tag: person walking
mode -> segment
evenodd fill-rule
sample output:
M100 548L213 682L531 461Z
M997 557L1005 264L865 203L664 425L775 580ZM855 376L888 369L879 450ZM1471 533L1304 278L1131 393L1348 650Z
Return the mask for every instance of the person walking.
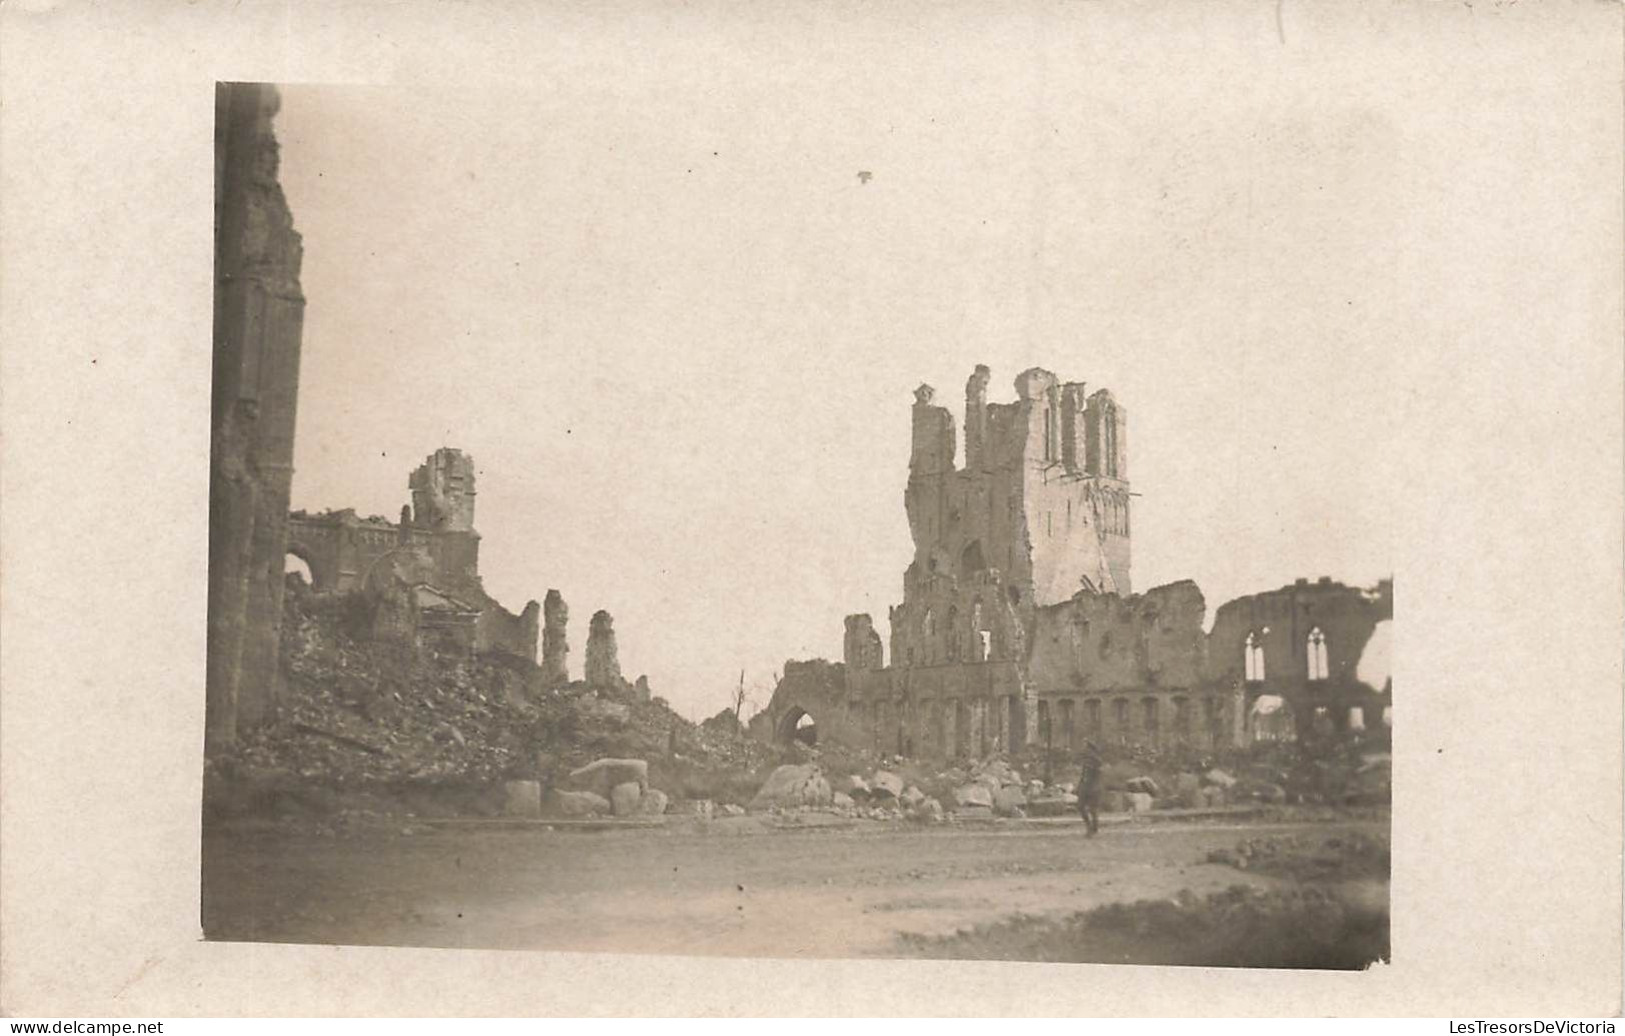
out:
M1098 832L1098 816L1101 804L1103 761L1093 741L1086 741L1083 754L1082 769L1077 791L1079 812L1087 828L1087 836L1092 837Z

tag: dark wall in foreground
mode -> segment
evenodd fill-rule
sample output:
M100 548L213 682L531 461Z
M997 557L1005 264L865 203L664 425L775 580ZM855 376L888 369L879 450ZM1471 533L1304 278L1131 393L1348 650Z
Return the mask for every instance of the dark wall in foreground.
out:
M299 281L302 246L277 178L279 149L271 125L280 101L274 88L261 84L219 84L216 99L215 212L215 290L213 340L206 743L210 751L234 742L239 732L268 720L276 705L286 527L291 479L304 299Z

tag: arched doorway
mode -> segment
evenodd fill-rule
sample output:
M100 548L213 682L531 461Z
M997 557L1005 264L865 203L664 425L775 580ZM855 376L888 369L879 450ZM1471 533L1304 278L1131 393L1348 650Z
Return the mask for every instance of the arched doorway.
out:
M792 706L786 713L778 725L776 740L783 744L799 742L810 747L817 744L817 725L813 717L799 706Z
M284 577L296 576L301 579L306 587L314 587L314 577L309 563L301 556L292 552L285 554L284 563Z
M284 575L298 572L308 587L324 591L329 589L330 564L325 557L313 551L304 543L290 539L285 548Z

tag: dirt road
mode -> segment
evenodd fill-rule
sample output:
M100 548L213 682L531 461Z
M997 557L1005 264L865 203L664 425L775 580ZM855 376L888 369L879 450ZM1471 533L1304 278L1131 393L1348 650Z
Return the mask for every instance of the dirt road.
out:
M843 957L906 955L899 934L938 935L1020 914L1051 914L1190 891L1200 895L1238 884L1272 888L1277 880L1203 861L1210 850L1232 846L1241 838L1277 832L1332 836L1344 831L1385 832L1387 819L1305 824L1223 823L1118 823L1087 840L1076 819L937 826L865 821L783 828L752 816L628 830L450 827L372 827L334 833L291 832L273 825L239 825L210 832L204 842L204 924L209 938L328 943L734 955Z

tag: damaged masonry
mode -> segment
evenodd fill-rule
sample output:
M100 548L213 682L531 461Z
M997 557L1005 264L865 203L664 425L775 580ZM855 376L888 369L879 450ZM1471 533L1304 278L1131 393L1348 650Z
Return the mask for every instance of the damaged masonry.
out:
M696 724L625 674L613 616L591 607L572 680L569 606L557 588L513 611L485 589L476 490L506 491L459 448L434 448L407 474L398 519L345 509L290 512L304 302L300 239L277 179L276 90L233 83L217 89L215 348L201 918L207 939L639 952L780 953L792 917L795 952L828 956L951 956L1356 968L1387 955L1388 682L1362 664L1392 615L1392 582L1367 590L1309 579L1223 604L1206 629L1207 601L1192 581L1144 589L1134 584L1127 410L1110 391L1031 368L1016 378L1014 401L989 401L990 369L977 366L966 383L963 431L929 385L916 389L905 510L914 548L886 631L867 613L846 616L840 661L789 662L767 708L752 718L744 670L722 711ZM1236 841L1235 831L1256 819L1264 836ZM907 825L937 828L929 847Z
M305 565L314 593L361 600L365 622L351 630L369 640L468 657L504 655L534 666L542 608L534 600L512 613L485 591L479 573L474 460L460 450L442 447L409 475L410 504L403 506L398 523L345 510L289 513L304 304L299 280L303 246L277 177L280 150L271 125L281 103L276 89L264 84L219 84L216 96L214 379L212 401L206 747L210 758L228 750L250 732L271 726L283 710L285 571L290 557ZM567 607L556 590L548 592L541 687L568 685ZM588 660L605 688L649 698L646 679L630 685L620 675L609 614L598 612L589 635Z
M847 616L841 663L789 661L770 704L750 724L756 736L787 744L811 721L819 740L915 758L978 758L1045 747L1075 752L1086 740L1123 747L1225 749L1291 737L1299 730L1348 731L1391 719L1391 684L1372 688L1358 678L1357 665L1378 624L1392 619L1392 580L1364 590L1321 578L1230 601L1219 608L1211 632L1203 632L1206 604L1197 585L1185 580L1133 595L1130 589L1131 495L1128 477L1126 411L1105 388L1092 392L1036 367L1017 376L1015 403L987 403L988 368L979 365L966 384L964 467L956 467L954 418L925 384L914 393L912 448L905 503L916 552L904 575L903 602L890 611L891 665L869 614Z

